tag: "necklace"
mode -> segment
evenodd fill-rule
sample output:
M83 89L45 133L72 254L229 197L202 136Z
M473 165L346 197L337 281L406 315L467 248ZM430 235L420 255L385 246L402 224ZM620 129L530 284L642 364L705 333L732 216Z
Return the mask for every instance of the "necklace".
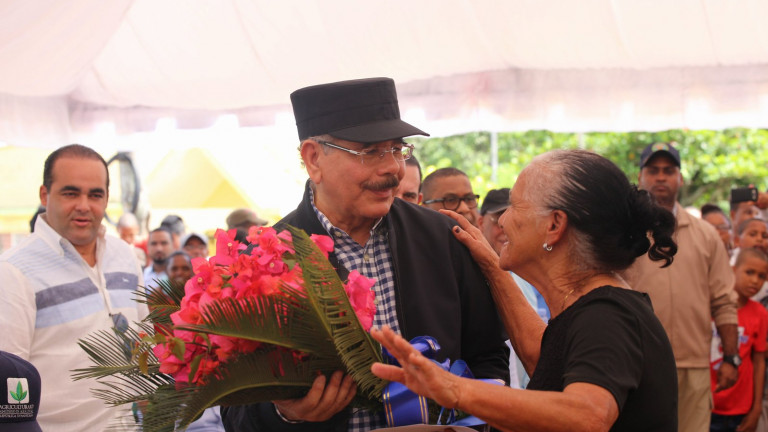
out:
M568 298L575 290L575 287L568 292L564 298L562 303L561 310L562 312L565 308L566 302Z

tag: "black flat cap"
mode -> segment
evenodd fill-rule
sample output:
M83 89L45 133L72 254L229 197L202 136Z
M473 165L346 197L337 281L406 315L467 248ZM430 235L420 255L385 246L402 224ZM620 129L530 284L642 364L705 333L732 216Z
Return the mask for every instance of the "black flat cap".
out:
M300 140L315 136L326 134L349 141L363 143L373 143L415 135L430 136L427 133L401 120L394 81L390 78L371 78L345 81L306 87L295 91L290 95Z

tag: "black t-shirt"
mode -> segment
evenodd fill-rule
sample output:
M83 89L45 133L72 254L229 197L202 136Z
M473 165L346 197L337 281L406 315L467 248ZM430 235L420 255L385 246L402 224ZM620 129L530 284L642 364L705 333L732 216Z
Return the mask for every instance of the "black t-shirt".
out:
M648 294L605 285L588 293L550 322L543 335L539 360L527 389L536 390L563 391L569 384L577 382L594 384L611 392L619 406L619 416L610 431L677 431L677 384L675 360L667 335L654 314Z

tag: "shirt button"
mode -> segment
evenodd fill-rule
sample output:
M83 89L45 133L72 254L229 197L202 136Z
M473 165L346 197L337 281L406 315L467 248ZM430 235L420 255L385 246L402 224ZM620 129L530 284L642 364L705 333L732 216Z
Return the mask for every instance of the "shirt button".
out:
M370 260L370 256L367 254L365 254L363 258L364 258L364 261L369 262Z
M337 237L341 237L342 236L341 232L337 231L334 231L334 235Z

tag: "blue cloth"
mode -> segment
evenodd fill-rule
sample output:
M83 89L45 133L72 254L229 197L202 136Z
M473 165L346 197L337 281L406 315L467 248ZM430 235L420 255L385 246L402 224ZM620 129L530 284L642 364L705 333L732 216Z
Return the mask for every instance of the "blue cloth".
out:
M542 296L536 288L528 282L513 272L510 273L518 286L519 286L525 297L540 317L547 323L550 318L550 312L548 307ZM514 364L515 368L510 367L511 373L517 372L517 379L519 388L526 388L530 379L518 356L512 351L510 358L510 364Z
M734 432L740 424L745 416L746 415L721 415L712 413L711 418L710 428L710 432Z
M224 427L221 419L219 406L215 406L207 409L203 412L202 416L187 427L186 432L224 432Z

